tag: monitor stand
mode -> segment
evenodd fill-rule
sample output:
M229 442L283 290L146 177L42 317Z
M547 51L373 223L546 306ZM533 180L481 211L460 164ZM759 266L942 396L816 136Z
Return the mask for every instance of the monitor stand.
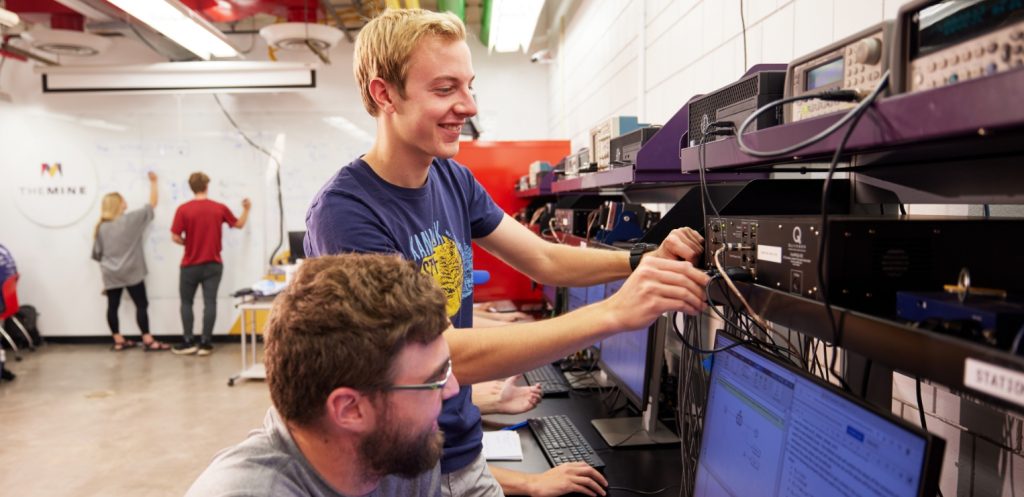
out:
M657 409L657 403L652 402L641 417L595 419L590 422L602 437L609 447L632 447L671 444L678 444L681 439L657 419L655 415L651 414L652 408Z

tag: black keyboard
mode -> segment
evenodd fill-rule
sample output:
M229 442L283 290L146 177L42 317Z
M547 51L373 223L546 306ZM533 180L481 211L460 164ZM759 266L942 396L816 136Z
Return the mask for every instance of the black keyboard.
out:
M602 469L606 465L597 455L593 449L569 418L563 414L529 419L528 425L551 465L556 466L568 462L584 462L597 469Z
M542 395L547 396L568 395L572 388L560 370L551 364L548 364L525 373L524 377L528 384L532 385L537 384L541 384L542 388Z

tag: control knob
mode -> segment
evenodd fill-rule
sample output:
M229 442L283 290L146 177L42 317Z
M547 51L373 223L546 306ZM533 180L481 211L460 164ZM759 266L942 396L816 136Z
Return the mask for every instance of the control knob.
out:
M868 38L857 43L854 48L853 59L854 62L860 64L874 65L880 61L882 49L881 42L875 38Z

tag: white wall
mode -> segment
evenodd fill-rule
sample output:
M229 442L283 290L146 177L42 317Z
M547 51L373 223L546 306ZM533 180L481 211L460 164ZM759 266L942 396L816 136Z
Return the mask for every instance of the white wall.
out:
M277 207L272 162L244 142L209 94L163 95L42 94L40 78L28 63L8 59L0 72L0 90L12 96L13 103L0 102L0 240L14 254L22 277L19 287L20 302L36 306L41 313L40 328L47 336L102 336L108 334L98 266L88 258L92 229L99 214L98 197L91 210L71 226L50 229L33 223L19 211L11 195L13 171L39 167L39 161L90 162L97 168L98 194L119 190L133 207L147 201L146 170L160 174L160 198L156 219L146 234L151 327L156 334L180 334L177 289L181 248L170 243L169 228L175 207L192 197L185 182L189 173L200 169L212 175L211 196L226 203L237 213L242 196L250 196L255 204L250 223L243 231L227 230L224 245L225 274L219 291L217 333L225 333L235 317L229 293L252 284L265 272L268 257L277 243ZM352 74L352 45L344 40L330 54L333 64L317 70L318 89L300 92L220 95L221 101L246 133L281 160L285 230L302 230L308 201L331 174L369 148L376 124L364 111ZM522 54L489 56L477 40L470 40L477 77L475 85L485 140L546 139L546 128L525 124L546 122L547 69L530 63ZM73 64L118 64L163 62L161 58L134 39L117 39L110 53ZM248 60L265 60L266 48L258 37L236 36L235 46L250 47ZM119 313L123 331L135 335L134 307L126 297ZM281 60L315 61L311 55L277 52ZM327 123L338 117L348 122L347 131ZM202 299L196 298L195 313L201 314Z
M637 115L641 122L663 124L693 95L714 90L735 80L745 72L740 0L654 0L604 1L585 0L567 23L559 38L555 63L550 66L550 113L548 128L552 136L571 138L574 148L584 146L589 127L611 114ZM893 16L906 0L742 0L747 30L747 67L760 63L787 63L792 59Z

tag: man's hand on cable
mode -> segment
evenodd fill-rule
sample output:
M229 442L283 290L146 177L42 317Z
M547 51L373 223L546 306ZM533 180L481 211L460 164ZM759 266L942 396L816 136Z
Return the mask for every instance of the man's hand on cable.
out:
M710 277L703 271L698 269L689 261L656 257L644 257L637 268L615 294L599 304L608 312L607 316L611 321L612 329L623 330L634 330L646 327L665 312L680 311L694 316L706 309L705 289Z
M673 229L660 245L659 248L645 255L644 259L651 257L658 257L673 260L683 260L696 264L700 256L704 250L704 238L696 231L688 227Z

